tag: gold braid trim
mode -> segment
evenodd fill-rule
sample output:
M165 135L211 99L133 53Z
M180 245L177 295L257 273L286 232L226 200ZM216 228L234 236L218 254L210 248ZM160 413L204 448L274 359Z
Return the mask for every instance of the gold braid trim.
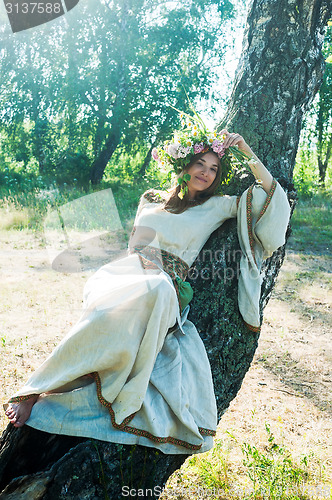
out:
M195 445L190 443L171 436L164 437L156 436L145 430L130 426L128 424L135 417L136 412L132 414L125 418L121 424L117 424L115 420L115 414L111 404L102 396L100 375L96 372L91 374L95 380L97 391L97 396L100 403L109 410L112 426L116 429L138 436L146 437L147 438L154 442L162 444L164 443L168 443L184 447L191 450L199 450L202 445ZM203 435L215 436L216 431L199 427L199 432Z
M254 184L249 187L247 195L246 206L246 212L248 232L249 240L252 256L257 267L257 263L255 258L254 247L254 243L252 221L252 207L253 187L256 185ZM266 211L271 201L273 195L275 191L277 185L277 181L273 178L271 187L267 195L263 208L262 208L256 221L256 225Z
M249 187L247 195L246 204L246 215L248 232L249 240L250 247L253 259L257 267L254 250L254 243L252 229L253 231L252 224L252 204L253 190L254 184Z
M261 218L264 214L270 203L273 195L277 186L277 181L273 178L271 187L267 195L267 197L263 207L257 219L256 224Z
M133 413L125 418L121 424L117 424L115 420L115 414L111 404L102 396L101 385L101 380L98 372L94 372L87 375L92 378L93 378L96 384L98 401L107 408L110 414L112 426L116 429L139 436L145 437L154 442L163 444L168 443L180 446L194 451L200 449L202 445L195 445L171 436L164 437L156 436L147 431L130 426L127 424L135 417L136 412ZM7 402L12 403L19 403L39 394L32 394L30 395L13 397ZM216 436L216 431L198 426L201 435L212 436Z
M29 394L31 395L21 396L17 396L10 399L9 399L8 403L18 403L29 400L31 398L37 396L39 396L39 394Z
M249 324L243 320L243 322L247 329L255 333L259 333L261 329L260 325L259 327L254 326Z

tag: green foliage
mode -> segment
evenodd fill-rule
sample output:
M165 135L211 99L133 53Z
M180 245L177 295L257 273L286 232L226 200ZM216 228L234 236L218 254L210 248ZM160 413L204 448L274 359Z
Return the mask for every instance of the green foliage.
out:
M313 151L306 149L303 146L298 152L297 156L296 163L293 174L293 178L294 184L298 193L301 198L309 198L314 195L318 193L321 188L319 180L319 174L315 157Z
M177 474L177 484L181 483L182 488L195 490L198 498L198 492L205 499L204 492L208 498L231 500L315 500L320 492L328 493L329 489L328 485L321 484L317 487L315 479L308 473L314 455L310 452L302 456L298 463L293 460L291 454L283 444L277 443L269 425L265 423L266 435L266 443L260 447L245 442L241 444L230 432L225 433L230 436L231 442L226 439L216 441L213 449L206 453L194 455L187 460L185 464ZM242 467L236 468L233 452L237 453L237 448L241 448L242 456ZM321 497L327 500L327 496Z
M277 444L268 424L265 425L268 439L268 445L264 454L256 446L244 443L242 447L244 458L243 463L247 470L247 474L252 484L253 491L247 498L272 500L291 499L297 499L306 498L300 493L298 493L300 488L308 478L308 473L306 470L308 462L308 457L303 457L301 464L304 468L293 463L291 455L283 445Z
M216 77L216 68L227 48L225 41L221 36L225 23L233 14L233 6L230 0L216 1L189 0L166 7L153 0L139 0L125 3L115 0L109 8L101 2L80 2L69 22L64 23L63 19L17 36L2 33L2 56L0 64L1 81L0 104L2 123L0 128L3 144L11 161L22 161L25 167L34 157L37 167L36 174L60 184L71 183L88 186L88 179L100 180L108 161L119 146L135 158L138 144L148 150L158 135L162 141L174 126L178 115L166 105L171 104L184 109L186 100L183 85L191 98L202 97L213 101L211 94L212 83Z
M309 197L300 198L295 208L291 222L292 232L291 239L289 243L294 250L304 252L308 251L322 253L328 253L331 251L332 231L332 200L331 193L323 191Z
M73 184L78 186L85 187L89 185L90 172L91 166L91 161L87 154L81 152L65 151L61 158L59 158L58 162L50 173L48 171L48 177L51 178L53 177L57 184L63 185L64 184Z
M326 61L326 65L323 82L314 101L312 106L305 119L301 137L301 148L310 151L315 162L318 175L318 182L321 187L327 187L331 182L332 148L332 62L330 61L332 53L332 26L329 25L326 29L324 41L323 52ZM305 187L305 194L309 194L310 187L309 182ZM315 175L313 191L318 183Z
M72 201L92 193L105 189L111 189L113 194L122 225L126 229L130 232L133 220L141 194L151 186L151 181L145 178L135 182L124 181L119 179L112 181L105 181L97 186L87 188L83 189L79 184L75 187L65 183L61 186L52 186L46 187L42 184L38 187L29 185L26 190L22 190L19 184L15 184L10 188L4 186L0 187L0 229L28 229L36 231L43 231L43 226L47 213ZM96 220L93 228L89 227L89 229L98 229L99 220Z
M144 172L142 172L142 166L148 153L148 149L144 145L132 152L127 152L124 147L119 147L111 159L106 169L104 179L108 182L113 182L116 180L120 182L123 181L127 184L140 182L144 179L149 179L151 183L158 184L161 182L162 176L158 166L151 162Z
M188 465L193 473L198 475L201 483L208 489L223 489L225 492L230 490L230 488L232 481L232 477L229 470L228 458L227 453L221 441L217 441L210 452L202 455L193 455L188 461Z

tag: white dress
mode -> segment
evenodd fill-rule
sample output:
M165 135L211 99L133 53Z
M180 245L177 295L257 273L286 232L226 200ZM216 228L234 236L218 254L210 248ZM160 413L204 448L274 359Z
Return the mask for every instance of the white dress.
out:
M165 453L191 453L204 451L212 446L217 423L217 413L210 367L204 346L193 324L187 318L188 306L181 315L176 291L169 275L161 269L143 269L137 252L103 266L87 281L84 291L84 309L81 318L41 366L35 371L26 384L11 400L33 394L40 394L56 389L73 380L93 372L92 383L71 391L42 396L34 406L27 424L38 429L54 433L91 437L107 441L156 447ZM236 197L214 196L202 205L192 207L181 214L173 214L163 210L161 203L150 202L142 196L135 221L136 234L142 229L144 238L148 227L149 246L162 249L179 257L190 266L212 232L227 219L236 215Z
M11 401L18 401L32 394L42 394L33 408L27 425L47 432L93 438L111 442L155 447L168 454L204 452L212 447L217 424L217 412L210 367L204 346L195 327L187 318L189 305L181 314L177 294L171 278L161 267L147 269L142 267L140 255L132 253L126 257L103 266L88 280L84 290L84 308L81 318L42 365L36 370L22 389L15 394ZM213 231L227 219L237 216L243 221L244 233L239 235L243 252L255 252L259 257L267 223L270 209L276 211L270 199L276 199L279 206L278 220L285 220L280 230L273 226L273 233L266 238L269 242L280 232L276 248L282 244L288 221L287 217L280 218L280 200L288 200L278 184L276 192L280 194L268 196L259 188L256 219L260 221L260 232L255 241L247 236L248 205L240 201L244 208L237 213L237 196L214 196L201 205L192 207L180 214L173 214L164 210L161 203L142 197L135 220L136 231L132 241L171 253L190 267ZM239 302L241 312L245 320L247 303L249 315L255 312L254 322L260 320L252 305L253 289L258 297L259 281L251 279L249 266L258 266L247 259L242 268L247 277ZM90 383L71 391L43 395L87 374L91 374Z

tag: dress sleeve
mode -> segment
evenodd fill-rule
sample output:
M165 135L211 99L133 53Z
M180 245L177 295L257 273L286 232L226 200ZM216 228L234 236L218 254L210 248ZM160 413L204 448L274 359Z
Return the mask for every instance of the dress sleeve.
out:
M224 222L227 219L233 218L237 217L237 210L240 197L227 195L217 196L215 197L217 205L217 211L219 220L219 224Z
M238 213L238 229L240 242L244 252L250 254L254 260L261 262L265 259L271 256L274 251L285 243L285 237L290 215L290 206L286 194L278 182L274 179L269 193L266 193L260 185L254 185L244 192L240 201Z
M262 277L260 273L263 260L271 256L273 252L285 243L285 237L290 215L290 208L286 194L277 181L273 180L269 193L265 192L261 186L254 185L245 191L241 197L238 209L237 224L239 241L242 252L240 263L240 273L238 287L238 301L241 314L249 330L259 331L260 325L260 312L259 305Z
M129 238L128 247L129 251L131 247L131 240L135 233L137 225L138 218L143 208L147 205L155 201L156 201L156 195L154 190L150 189L142 194L139 203L136 213L132 230Z
M150 194L150 191L146 191L141 197L139 203L135 217L134 223L134 227L136 226L137 220L143 208L150 203L148 195Z

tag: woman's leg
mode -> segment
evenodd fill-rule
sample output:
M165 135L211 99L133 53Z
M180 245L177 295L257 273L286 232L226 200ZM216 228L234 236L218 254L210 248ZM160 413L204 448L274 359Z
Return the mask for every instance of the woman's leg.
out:
M30 416L33 406L36 402L39 396L35 395L28 399L20 402L14 403L9 403L5 413L9 420L15 427L19 427L23 426ZM84 386L88 385L95 381L90 375L86 375L81 377L45 394L58 393L69 392Z

